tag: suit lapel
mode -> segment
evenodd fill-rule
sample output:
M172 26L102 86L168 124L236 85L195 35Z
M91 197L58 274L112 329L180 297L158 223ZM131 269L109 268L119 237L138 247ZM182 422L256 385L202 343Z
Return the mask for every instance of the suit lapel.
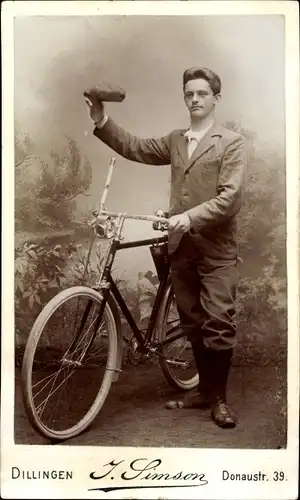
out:
M179 137L178 135L177 148L180 155L184 165L186 165L188 161L187 143L187 139L184 135L184 134L186 131L187 130L184 130L180 131Z
M184 136L185 130L181 131L178 142L177 146L180 154L184 162L185 168L185 172L189 170L196 161L204 154L213 147L215 146L215 136L223 136L221 127L215 122L212 126L206 133L200 141L192 155L190 159L188 158L187 147L187 138Z

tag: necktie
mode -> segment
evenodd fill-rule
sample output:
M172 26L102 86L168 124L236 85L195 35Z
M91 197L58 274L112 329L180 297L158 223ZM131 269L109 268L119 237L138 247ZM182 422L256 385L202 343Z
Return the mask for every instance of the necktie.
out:
M188 140L188 156L190 159L192 155L196 148L198 144L199 138L194 134L190 131L188 131L186 135Z

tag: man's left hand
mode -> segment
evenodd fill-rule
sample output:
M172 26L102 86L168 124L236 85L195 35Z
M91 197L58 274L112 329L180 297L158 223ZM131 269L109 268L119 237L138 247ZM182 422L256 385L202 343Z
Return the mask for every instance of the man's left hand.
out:
M172 216L169 220L169 230L172 232L179 232L183 233L189 231L191 227L191 222L189 217L186 212L181 214Z

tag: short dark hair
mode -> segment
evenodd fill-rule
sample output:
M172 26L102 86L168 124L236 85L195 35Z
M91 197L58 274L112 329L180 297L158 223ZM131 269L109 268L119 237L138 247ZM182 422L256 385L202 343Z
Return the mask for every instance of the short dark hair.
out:
M221 82L220 78L217 74L210 70L206 68L202 67L194 67L186 70L183 75L183 87L185 87L185 84L190 80L198 79L202 79L206 80L209 84L211 88L214 95L221 93Z

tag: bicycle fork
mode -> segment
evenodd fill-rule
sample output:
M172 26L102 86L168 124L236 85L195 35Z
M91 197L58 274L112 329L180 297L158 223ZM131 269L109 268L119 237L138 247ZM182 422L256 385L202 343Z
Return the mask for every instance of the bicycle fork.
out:
M94 330L89 341L83 350L79 359L73 360L68 356L64 356L62 363L70 365L81 366L83 360L87 355L96 336L102 319L111 285L107 278L109 277L111 268L120 238L120 236L125 219L125 215L121 216L118 224L117 233L109 244L107 251L104 265L98 281L95 287L94 287L97 291L102 293L102 299L96 321L94 326ZM74 353L74 349L83 331L92 306L93 301L90 299L84 311L79 329L75 335L75 336L68 351L68 355Z
M62 365L71 365L79 367L82 366L83 359L86 357L96 336L101 322L105 307L107 299L106 293L101 302L100 307L95 323L93 327L93 332L87 344L82 351L78 359L72 359L72 355L76 352L76 346L81 336L85 326L88 317L92 307L93 301L90 299L88 302L82 317L79 329L78 329L72 342L67 352L62 359Z

